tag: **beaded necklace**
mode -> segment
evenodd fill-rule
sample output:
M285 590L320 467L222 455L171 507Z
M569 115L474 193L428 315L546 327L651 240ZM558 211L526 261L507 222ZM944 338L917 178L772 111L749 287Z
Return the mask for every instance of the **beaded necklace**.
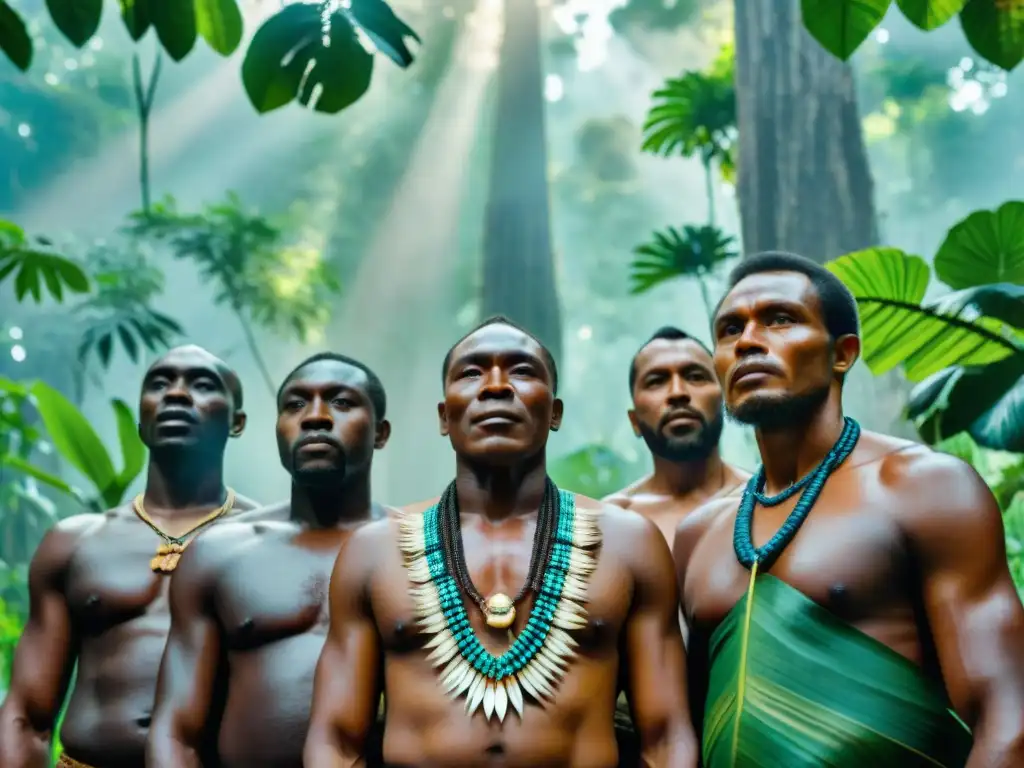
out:
M532 572L540 578L535 589L529 576L522 592L535 591L536 598L524 627L502 654L495 656L479 641L463 603L463 592L482 608L490 627L511 626L515 609L484 600L472 585L455 549L461 547L461 526L450 518L458 509L454 499L435 505L422 514L404 514L399 520L399 541L410 582L410 590L421 631L430 635L428 660L438 671L442 688L453 697L465 696L467 713L471 715L482 707L486 718L503 720L510 706L522 716L525 693L540 705L552 699L578 644L568 632L586 626L585 606L589 578L596 566L596 549L602 541L597 513L576 508L574 494L550 486L546 495L552 502L546 521L538 519L539 532L535 540ZM499 619L512 613L507 624Z
M748 482L744 491L735 522L733 543L737 559L747 569L765 570L773 563L795 536L817 500L827 479L851 454L860 436L861 428L854 419L846 417L841 435L825 457L814 470L799 481L775 496L765 496L766 477L763 464ZM762 547L754 547L752 539L752 518L757 502L766 507L778 506L802 489L804 489L796 505L777 533Z

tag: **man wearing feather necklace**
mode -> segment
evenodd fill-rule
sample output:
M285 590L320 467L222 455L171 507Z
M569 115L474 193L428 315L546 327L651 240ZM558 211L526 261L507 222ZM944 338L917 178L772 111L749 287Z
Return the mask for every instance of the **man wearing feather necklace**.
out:
M474 330L451 348L443 363L444 400L438 406L441 434L449 438L456 454L456 479L435 503L406 509L399 519L374 523L356 532L338 558L331 585L331 628L317 669L311 726L305 749L305 768L364 765L367 738L382 690L385 697L384 763L389 766L614 768L618 759L612 716L619 687L627 688L647 765L696 768L697 751L685 695L685 656L677 618L677 594L670 551L658 528L639 515L555 488L546 474L546 440L563 419L554 360L542 344L506 319L494 318Z
M842 412L843 383L860 350L856 300L836 277L815 262L790 254L768 253L747 258L734 271L713 320L716 368L731 416L754 427L763 463L738 502L723 499L701 529L680 528L675 543L683 610L689 629L691 708L700 721L704 768L842 768L916 766L995 768L1024 765L1024 613L1008 570L1000 511L989 489L968 464L920 445L864 431Z

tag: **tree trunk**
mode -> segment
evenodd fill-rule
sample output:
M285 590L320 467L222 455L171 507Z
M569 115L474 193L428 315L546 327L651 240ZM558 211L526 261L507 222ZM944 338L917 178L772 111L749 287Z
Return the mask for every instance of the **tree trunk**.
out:
M851 68L823 49L804 29L798 0L735 0L736 80L739 143L738 190L743 250L747 255L766 250L794 251L822 263L846 253L879 244L879 233L873 198L873 181L864 144ZM907 386L899 371L875 379L862 363L855 368L846 384L848 410L869 428L907 437L917 437L902 415Z
M740 154L738 186L744 252L749 254L765 250L787 250L823 262L842 254L878 244L877 222L873 205L873 182L866 156L851 69L826 51L804 30L798 0L735 0L736 82Z
M484 236L484 259L481 310L483 315L503 314L536 334L559 361L561 357L562 329L551 240L543 84L540 38L540 15L535 0L504 0L504 35L498 68L494 138Z

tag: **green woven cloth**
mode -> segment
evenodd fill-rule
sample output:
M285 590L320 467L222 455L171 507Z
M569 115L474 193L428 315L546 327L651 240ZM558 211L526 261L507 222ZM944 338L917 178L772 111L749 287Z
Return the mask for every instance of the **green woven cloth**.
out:
M788 584L767 574L758 574L747 592L712 635L709 648L711 669L704 721L703 768L912 768L964 768L972 743L969 731L950 709L946 695L910 661L834 616Z

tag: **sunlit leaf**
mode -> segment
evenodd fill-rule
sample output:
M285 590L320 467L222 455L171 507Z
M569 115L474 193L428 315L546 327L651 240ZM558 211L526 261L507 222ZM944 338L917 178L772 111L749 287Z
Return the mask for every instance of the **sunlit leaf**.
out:
M242 15L236 0L195 0L195 14L197 31L214 51L225 56L229 55L237 49L243 36L244 26Z
M353 0L349 8L345 10L349 18L373 43L375 48L403 68L408 67L414 59L413 55L406 45L405 37L421 42L416 32L398 17L387 3L382 0Z
M909 380L917 382L951 365L981 365L997 361L1015 353L1018 347L1002 334L1003 323L990 318L971 320L955 315L942 315L922 304L930 278L930 272L924 260L893 248L872 248L846 255L828 263L826 267L840 278L856 298L860 312L864 361L876 376L902 364Z
M19 247L7 248L0 246L0 283L14 273L14 285L16 300L21 301L29 294L38 304L42 299L42 289L44 285L55 300L62 301L64 289L77 293L87 293L90 289L88 276L78 264L58 254Z
M635 463L628 461L607 446L600 444L590 444L550 462L548 470L550 476L559 487L594 498L601 498L622 489L638 478L642 473L642 468Z
M0 249L13 247L22 245L25 241L25 233L18 225L8 220L0 219Z
M119 0L123 22L133 40L138 41L145 35L151 25L150 3L155 0Z
M663 156L678 155L688 157L697 155L706 161L726 155L731 146L736 124L736 101L731 72L724 71L713 74L686 72L681 77L668 79L652 96L653 104L646 117L643 127L643 151Z
M1024 10L1018 0L969 0L960 14L960 20L965 36L973 49L986 60L1007 71L1013 70L1024 58Z
M801 9L804 25L808 32L829 52L845 62L883 20L892 0L801 0Z
M46 0L46 6L55 25L62 34L74 45L80 48L94 36L100 24L102 13L103 0Z
M1009 201L994 211L975 211L951 228L936 255L934 264L936 276L953 289L969 288L994 283L1008 282L1024 285L1024 201Z
M904 16L916 26L923 30L931 30L942 26L959 13L965 4L967 0L896 0L897 4Z
M958 291L948 294L927 305L938 314L964 316L969 310L986 317L999 320L1019 329L1024 329L1024 285L1016 285L1009 283L996 283Z
M186 57L194 47L197 37L197 24L194 0L157 0L149 5L150 20L164 49L173 60L180 61Z
M26 71L30 67L33 55L32 41L25 24L21 18L5 0L0 0L0 49L16 67L22 71Z
M115 398L111 403L116 417L118 437L122 455L122 470L118 475L119 485L127 489L144 468L146 460L146 449L139 435L137 419L129 406L121 400Z
M0 467L7 467L23 473L48 486L70 495L74 495L72 487L60 478L38 467L19 456L12 454L0 455Z

